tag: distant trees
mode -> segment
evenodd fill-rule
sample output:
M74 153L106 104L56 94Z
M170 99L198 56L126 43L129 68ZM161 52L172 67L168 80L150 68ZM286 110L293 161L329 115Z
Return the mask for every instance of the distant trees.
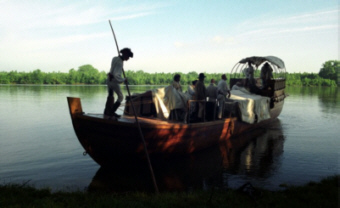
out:
M308 73L304 72L306 73L287 73L286 76L286 85L289 86L337 86L336 81L330 79L326 79L319 76L318 74L314 73Z
M69 73L57 72L51 72L47 73L43 72L39 69L37 69L32 72L19 72L15 71L7 72L0 72L0 84L106 84L106 72L100 72L95 68L91 65L83 65L78 68L78 70L72 69L69 70Z
M90 64L80 66L77 70L71 68L68 73L56 72L50 72L48 73L42 72L39 68L31 72L19 72L15 71L7 72L0 72L0 84L106 84L107 72L102 71L100 72ZM286 86L336 86L337 75L336 70L339 70L339 61L326 61L323 65L319 73L286 73ZM181 85L187 85L198 78L198 73L194 71L187 73L178 72L170 73L159 72L153 73L148 73L141 70L135 71L128 71L125 72L128 78L129 84L136 85L169 85L173 80L173 76L177 73L181 75ZM204 73L207 77L204 83L209 84L211 79L220 80L222 73ZM229 81L231 75L226 73Z
M340 65L340 61L332 60L328 61L326 61L323 65L319 72L319 76L326 79L330 79L336 81L338 76L337 73L339 73Z

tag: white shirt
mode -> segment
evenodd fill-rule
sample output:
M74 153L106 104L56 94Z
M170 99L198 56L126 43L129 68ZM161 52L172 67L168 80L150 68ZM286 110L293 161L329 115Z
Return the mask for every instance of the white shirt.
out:
M206 96L208 97L208 101L215 101L217 98L217 88L213 83L209 83L211 84L206 88Z
M114 82L123 83L125 79L122 76L123 64L123 60L119 57L115 57L112 59L110 72L113 76L113 78L111 82L113 81Z
M218 100L225 98L228 93L229 89L228 85L226 81L227 80L222 80L224 79L220 80L217 86L218 92L218 98L216 99L220 99Z

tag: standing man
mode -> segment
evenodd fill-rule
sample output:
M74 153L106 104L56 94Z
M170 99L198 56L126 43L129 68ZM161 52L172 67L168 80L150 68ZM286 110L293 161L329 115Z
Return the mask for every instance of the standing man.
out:
M246 78L245 81L245 87L248 87L250 92L253 93L257 94L261 94L261 90L256 86L256 82L254 78L254 68L251 61L248 61L248 68L245 69Z
M261 69L261 76L260 74L262 81L262 89L266 89L268 87L268 83L273 77L273 70L270 65L266 62Z
M227 95L229 99L230 97L230 91L228 86L227 79L225 74L224 73L221 77L221 80L219 82L217 87L218 93L217 99L219 104L218 118L221 119L222 119L222 113L224 105L226 98Z
M244 68L244 73L246 77L246 81L245 86L249 86L248 85L251 87L253 85L255 85L254 74L254 69L252 65L251 61L248 61L248 66L245 70Z
M215 80L213 79L212 78L210 84L207 88L206 91L206 95L208 99L208 101L206 104L206 119L210 121L210 120L214 120L216 115L215 112L216 106L217 92L217 88L215 84Z
M181 78L180 74L176 74L174 77L174 79L172 85L176 90L182 92L182 88L180 84L180 78Z
M111 116L115 116L116 118L120 118L121 116L115 113L118 108L123 100L123 95L121 91L120 84L124 82L125 83L127 83L127 79L122 77L123 67L123 61L128 61L131 56L132 59L133 55L131 49L127 48L125 48L121 50L119 56L115 57L112 59L110 72L108 74L107 84L108 88L108 95L104 112L105 115ZM113 104L113 92L115 92L116 93L118 97L117 101Z
M211 83L210 84L206 89L206 90L208 101L212 101L215 102L217 98L217 88L215 84L215 80L213 79L211 79Z
M206 76L205 77L204 73L200 73L198 78L200 79L196 82L195 91L196 99L200 101L206 101L206 88L204 84L204 80ZM203 112L205 104L205 102L203 103L199 102L198 115L198 119L202 122L204 117Z

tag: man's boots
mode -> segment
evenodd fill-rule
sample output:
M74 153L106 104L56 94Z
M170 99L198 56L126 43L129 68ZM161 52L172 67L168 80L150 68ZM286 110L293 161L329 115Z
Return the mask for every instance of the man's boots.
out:
M111 116L115 116L116 118L120 118L121 116L115 113L118 108L119 107L121 103L118 101L116 101L113 106L111 110Z
M108 96L107 99L104 111L104 115L111 116L111 113L114 101L114 97L112 96Z

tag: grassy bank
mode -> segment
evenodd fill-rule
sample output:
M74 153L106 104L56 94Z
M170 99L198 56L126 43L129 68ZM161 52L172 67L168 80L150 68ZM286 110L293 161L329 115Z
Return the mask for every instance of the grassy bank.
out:
M158 195L142 193L93 193L75 192L71 193L63 192L51 193L50 189L36 189L32 187L23 185L0 185L0 207L125 207L214 207L282 207L286 208L299 207L339 207L339 184L340 176L334 176L325 179L318 183L310 182L309 184L300 187L290 186L284 191L274 191L263 190L251 187L246 187L241 190L235 190L221 191L217 190L207 191L201 191L190 193L162 193Z

